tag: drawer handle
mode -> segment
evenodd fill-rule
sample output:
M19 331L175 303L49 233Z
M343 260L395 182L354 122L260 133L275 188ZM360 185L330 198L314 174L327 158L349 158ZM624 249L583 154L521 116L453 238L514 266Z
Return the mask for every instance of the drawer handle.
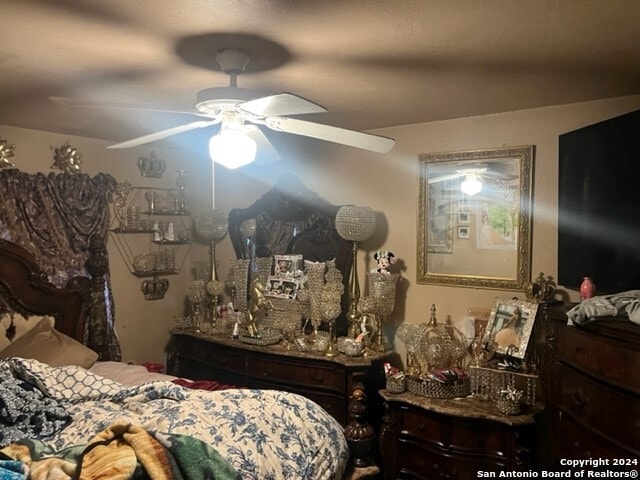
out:
M582 355L584 352L584 348L581 346L576 346L574 352L575 350L575 354L580 355Z
M271 368L267 369L264 373L263 371L263 376L272 376L273 374L273 370L274 369Z
M575 441L577 442L574 442L574 451L577 455L579 457L586 459L591 459L592 457L590 452L591 451L587 449L586 451L581 452L582 448L582 446L579 441Z
M584 408L586 406L590 399L589 398L584 396L579 392L573 392L571 396L573 401L574 401L576 407L580 409Z

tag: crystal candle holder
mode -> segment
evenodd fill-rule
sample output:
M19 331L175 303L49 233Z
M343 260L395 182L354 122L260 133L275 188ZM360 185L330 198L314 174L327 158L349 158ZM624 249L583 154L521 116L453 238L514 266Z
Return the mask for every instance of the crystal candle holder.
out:
M227 233L228 227L228 218L226 212L219 210L212 210L199 213L195 220L195 231L202 237L209 240L220 240Z
M349 293L348 291L349 305L347 315L347 320L349 324L349 337L355 338L357 334L357 325L360 319L360 315L358 312L358 304L360 297L360 289L358 277L357 256L358 242L366 240L372 236L375 231L376 223L375 213L371 208L351 205L341 206L335 217L335 226L338 233L343 239L353 242L352 255L352 262L349 277Z
M384 341L383 326L388 315L392 313L395 306L396 287L399 276L397 273L390 273L368 272L369 296L374 299L373 306L376 322L376 331L372 343L372 348L377 351L385 351L387 348Z
M402 342L404 343L407 357L406 362L406 375L418 378L421 373L421 368L417 356L422 341L427 331L426 324L410 324L404 323L397 328L396 337Z

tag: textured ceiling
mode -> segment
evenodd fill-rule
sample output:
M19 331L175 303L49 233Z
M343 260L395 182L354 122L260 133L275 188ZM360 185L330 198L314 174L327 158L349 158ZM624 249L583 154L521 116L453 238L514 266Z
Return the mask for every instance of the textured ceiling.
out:
M293 92L325 106L330 112L307 117L319 122L359 130L454 118L640 93L640 1L630 0L206 0L3 0L0 4L0 124L120 141L183 123L191 118L169 113L143 113L120 109L61 105L50 101L49 96L74 97L93 101L142 105L165 109L193 108L197 90L229 84L214 58L218 48L240 47L252 57L246 73L238 77L238 86L264 93Z

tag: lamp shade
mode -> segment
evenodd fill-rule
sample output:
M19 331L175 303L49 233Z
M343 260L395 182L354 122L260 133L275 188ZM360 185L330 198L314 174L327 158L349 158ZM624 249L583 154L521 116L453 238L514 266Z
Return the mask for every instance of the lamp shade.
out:
M222 130L216 135L211 138L209 144L209 153L212 160L230 169L235 169L248 164L255 160L256 152L256 142L241 130L228 128Z
M338 233L343 239L351 241L364 241L371 237L375 231L376 224L375 213L370 207L348 205L340 207L335 218L335 226Z

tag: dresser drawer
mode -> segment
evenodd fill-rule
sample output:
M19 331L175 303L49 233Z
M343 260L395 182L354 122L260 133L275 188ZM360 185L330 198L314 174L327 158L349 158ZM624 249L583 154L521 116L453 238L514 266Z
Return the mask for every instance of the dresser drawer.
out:
M449 452L418 444L408 439L400 439L396 445L394 455L395 465L390 468L391 472L387 472L388 465L384 465L386 478L417 479L438 479L465 480L476 478L479 471L491 472L507 470L508 466L506 462L498 461L493 461L481 456L451 454Z
M597 336L580 327L569 326L565 324L559 324L557 331L557 354L559 358L587 372L607 381L613 382L620 386L640 392L640 375L637 374L640 369L640 352L637 347L628 346L621 342L602 336Z
M560 380L560 392L558 408L576 417L580 418L580 422L602 435L607 436L633 449L640 450L640 397L633 395L627 394L596 381L560 363L558 370ZM612 415L608 412L618 412L623 414Z
M344 392L346 388L346 382L344 374L339 370L312 364L299 364L291 359L277 360L270 358L255 356L249 356L247 359L247 375L260 380L295 385L333 390L337 392Z
M452 420L450 442L451 448L457 451L480 453L493 456L506 458L508 455L509 441L509 433L507 428L500 424L494 422L466 421L457 418Z
M629 449L623 445L617 445L610 440L596 434L583 424L568 415L561 413L559 425L555 434L558 451L556 453L556 462L562 459L598 459L613 459L636 458L640 458L640 452Z
M500 424L483 420L467 419L460 417L450 416L410 407L402 407L401 426L402 436L413 437L418 441L457 452L487 455L506 458L508 454L508 440L509 436L508 429Z
M447 432L447 428L443 428L443 421L440 416L414 407L404 405L400 407L401 416L399 417L401 422L400 429L402 436L415 437L417 441L433 444L444 449L448 445Z
M222 370L240 375L244 374L244 363L242 355L231 350L208 343L202 342L189 342L188 348L184 348L181 354L183 358L190 359L203 364L210 365L212 368ZM184 372L182 376L189 376L189 372Z

